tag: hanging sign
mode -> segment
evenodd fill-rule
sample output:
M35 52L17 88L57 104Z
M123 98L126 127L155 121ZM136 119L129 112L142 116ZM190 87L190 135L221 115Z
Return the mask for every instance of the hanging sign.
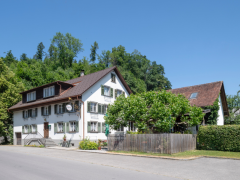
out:
M72 107L69 103L67 106L66 104L66 109L69 111L73 110L72 109Z

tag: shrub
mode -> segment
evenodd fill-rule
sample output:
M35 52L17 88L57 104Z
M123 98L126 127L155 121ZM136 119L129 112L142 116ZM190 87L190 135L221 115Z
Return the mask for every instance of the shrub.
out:
M94 150L98 149L98 144L94 142L92 142L87 138L85 139L79 143L79 149L88 150L93 150L96 149Z
M198 149L203 150L210 150L229 151L240 152L240 125L226 125L222 126L212 125L210 126L201 126L198 133L198 138L199 142Z

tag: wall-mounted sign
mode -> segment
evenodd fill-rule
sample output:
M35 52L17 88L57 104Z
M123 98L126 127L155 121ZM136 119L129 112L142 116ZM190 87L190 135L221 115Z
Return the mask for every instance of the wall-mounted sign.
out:
M66 104L66 109L69 111L73 110L72 109L72 107L69 103L67 106Z

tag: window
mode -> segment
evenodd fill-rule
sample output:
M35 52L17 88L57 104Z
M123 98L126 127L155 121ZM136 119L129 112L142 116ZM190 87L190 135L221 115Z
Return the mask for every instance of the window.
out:
M36 100L36 91L28 93L27 94L27 102Z
M104 86L104 95L106 96L110 96L110 87Z
M60 122L58 124L58 132L63 132L63 124L64 123Z
M44 115L48 115L48 106L47 106L45 107L44 108Z
M55 94L55 90L54 86L50 86L52 87L44 88L43 91L43 95L44 99L46 97L54 96Z
M116 78L115 74L111 74L111 82L117 83L116 82Z
M30 117L36 117L36 109L32 109L32 116Z
M109 105L104 105L106 104L102 105L102 114L106 114L108 106Z
M70 132L75 132L76 130L76 122L70 122L70 130L69 128Z
M46 116L51 115L51 105L48 106L42 107L41 108L41 112L42 116Z
M23 118L26 118L27 120L28 116L28 110L24 110L26 111L23 111Z
M24 133L28 133L28 125L25 125L24 128Z
M32 133L36 133L36 125L31 125L32 131Z
M90 112L97 112L97 103L91 102L90 103Z
M63 106L64 105L60 104L58 106L58 111L57 112L58 114L62 114L63 112Z
M131 131L135 131L135 126L134 128L133 122L129 122L128 130Z
M115 89L115 98L116 98L123 94L125 98L125 92L121 90Z
M95 122L91 122L91 132L98 132L98 129L97 124L99 123Z
M119 125L121 126L116 130L119 131L124 131L124 126L123 125Z
M190 99L194 99L197 98L198 93L196 92L197 93L192 93L190 97Z

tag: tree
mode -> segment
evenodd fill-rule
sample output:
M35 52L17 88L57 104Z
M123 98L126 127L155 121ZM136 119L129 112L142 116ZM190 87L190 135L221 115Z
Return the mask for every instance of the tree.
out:
M181 121L186 123L189 127L200 124L202 120L204 115L201 108L195 106L191 106L188 100L182 95L176 95L170 92L163 90L158 92L152 91L141 93L134 95L132 94L126 98L122 95L117 98L115 102L111 105L109 105L107 112L108 116L105 116L106 123L110 125L110 128L117 129L121 126L128 127L129 122L133 123L136 128L138 128L138 131L144 132L148 132L149 128L153 132L168 132L174 126L177 117L181 117ZM187 112L190 116L186 116Z
M4 59L3 57L3 62L8 66L10 66L12 62L13 63L17 63L17 61L15 57L13 55L11 50L9 51L8 51L5 57Z
M45 52L43 51L45 47L42 42L40 42L37 47L36 58L37 59L43 60L43 56L45 55Z
M227 95L227 100L229 112L229 117L225 117L225 119L223 120L225 120L224 124L240 124L240 98L239 93L240 91L238 91L237 95Z
M66 69L68 67L72 67L72 62L73 64L74 57L77 57L77 54L81 51L83 51L82 45L83 45L79 39L73 37L70 33L66 33L66 35L61 34L63 33L58 32L53 38L50 47L52 49L49 49L50 57L54 57L54 59L58 60L60 65L63 69Z
M14 73L6 66L1 58L0 59L0 136L4 136L5 142L9 142L7 138L8 136L12 137L12 125L13 123L12 118L12 114L7 111L7 109L19 102L21 99L21 95L18 93L25 90L24 89L23 83L18 81L18 79Z
M96 57L96 53L97 49L99 49L98 43L95 41L93 45L91 45L91 49L90 50L91 52L90 57L90 61L93 63L95 63Z
M20 56L20 60L23 61L27 61L28 57L27 59L27 55L28 54L24 53Z

